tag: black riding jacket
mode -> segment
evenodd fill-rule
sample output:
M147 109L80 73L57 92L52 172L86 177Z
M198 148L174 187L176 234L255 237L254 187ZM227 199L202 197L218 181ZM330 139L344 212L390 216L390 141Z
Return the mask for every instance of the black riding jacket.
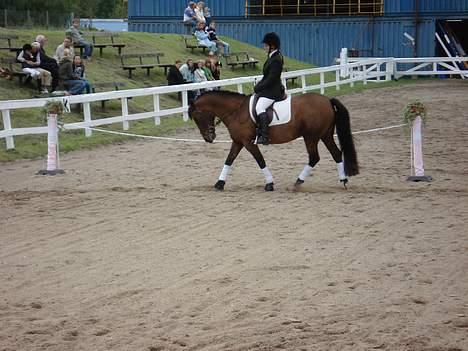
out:
M284 92L284 88L281 81L281 75L283 68L283 58L282 54L277 50L272 56L268 58L263 67L263 78L256 84L254 88L254 92L261 97L269 98L275 100L280 100L283 96Z

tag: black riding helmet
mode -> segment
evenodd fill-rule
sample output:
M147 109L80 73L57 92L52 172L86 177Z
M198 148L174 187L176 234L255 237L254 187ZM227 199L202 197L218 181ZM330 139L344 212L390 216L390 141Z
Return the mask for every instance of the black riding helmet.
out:
M280 39L278 35L274 32L266 33L263 39L262 42L263 43L271 47L272 46L278 49L280 49Z

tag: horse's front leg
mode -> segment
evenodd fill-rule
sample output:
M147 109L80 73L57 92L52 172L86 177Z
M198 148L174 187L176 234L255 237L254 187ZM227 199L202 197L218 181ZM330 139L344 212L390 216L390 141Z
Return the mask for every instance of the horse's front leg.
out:
M239 153L242 149L243 145L239 143L237 143L233 141L231 145L231 148L228 156L226 160L224 165L217 182L214 187L218 190L222 191L224 188L227 176L235 159L236 159Z
M263 173L265 177L266 184L264 189L266 190L264 191L273 191L274 189L273 177L270 171L266 165L266 163L263 156L260 151L257 145L253 144L248 144L244 147L252 154Z

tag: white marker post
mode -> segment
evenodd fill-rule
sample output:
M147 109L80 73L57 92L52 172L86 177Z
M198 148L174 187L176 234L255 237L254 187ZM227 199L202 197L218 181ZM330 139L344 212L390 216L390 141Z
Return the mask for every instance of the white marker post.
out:
M432 181L432 177L424 174L423 156L422 149L422 119L420 115L417 115L414 119L411 128L411 176L407 177L407 181L411 181L415 182L424 181L428 182Z
M60 169L59 160L58 128L57 119L58 115L55 113L47 112L48 132L48 144L47 165L45 170L41 170L36 174L43 175L53 175L66 173Z

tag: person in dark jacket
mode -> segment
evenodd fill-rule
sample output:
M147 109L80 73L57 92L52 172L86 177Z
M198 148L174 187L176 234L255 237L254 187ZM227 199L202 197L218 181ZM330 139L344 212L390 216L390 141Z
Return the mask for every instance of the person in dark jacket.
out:
M256 107L257 121L259 126L258 133L255 144L262 144L266 145L269 143L268 132L268 117L266 111L275 101L282 99L285 89L281 81L281 75L283 68L284 61L280 49L280 39L276 33L272 32L266 34L262 42L268 53L268 58L263 67L263 78L254 86L254 91L259 97Z
M39 42L41 46L40 47L41 63L40 67L50 72L52 77L52 91L56 90L59 83L59 69L57 61L54 58L47 56L44 48L47 42L47 38L43 35L39 34L36 38L36 42Z
M182 64L182 60L176 60L174 65L170 66L169 68L167 77L168 85L175 85L184 84L185 82L184 78L179 70Z

